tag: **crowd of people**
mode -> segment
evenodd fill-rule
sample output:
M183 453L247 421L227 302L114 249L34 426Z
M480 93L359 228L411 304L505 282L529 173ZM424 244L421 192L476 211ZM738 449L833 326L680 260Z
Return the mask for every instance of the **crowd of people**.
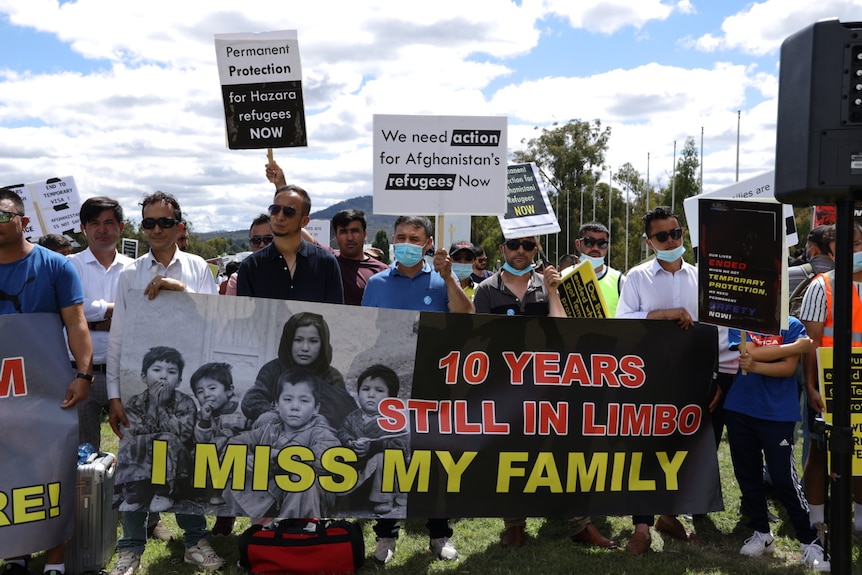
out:
M657 256L623 273L607 264L610 231L597 221L582 225L575 241L576 254L561 258L560 267L535 265L540 248L535 238L503 238L499 246L502 268L494 273L487 269L488 255L465 239L437 250L428 218L404 215L395 220L392 240L396 262L391 267L365 252L366 220L361 210L343 210L331 218L338 250L317 244L303 229L309 220L312 199L302 187L286 184L282 169L270 162L266 177L276 185L272 205L252 221L248 233L252 253L218 287L205 261L179 247L188 238L178 200L165 192L150 193L141 200L142 227L151 249L135 261L116 251L125 220L120 203L108 197L87 198L80 210L81 228L88 248L70 256L64 243L48 236L37 248L23 237L27 221L22 201L12 190L0 190L0 314L50 312L62 316L74 375L62 406L79 410L79 440L100 447L101 410L107 410L111 429L121 438L116 499L123 527L112 575L132 575L139 569L147 538L174 538L158 517L183 497L202 497L213 505L227 504L259 519L325 516L335 502L321 490L289 495L273 484L264 494L211 489L191 494L184 490L189 473L186 449L170 448L166 484L152 486L146 460L147 444L160 437L175 446L202 440L224 450L229 443L272 446L305 445L320 451L335 445L348 446L358 454L372 512L378 514L373 561L384 566L395 555L400 523L384 515L405 504L404 494L381 491L382 448L410 449L404 437L385 435L376 424L377 404L399 392L398 374L383 364L364 370L356 380L357 399L348 394L342 374L333 367L328 325L319 314L295 313L284 326L277 357L262 366L253 385L242 395L236 393L229 363L210 362L195 369L190 379L193 396L177 391L186 363L180 350L164 346L152 347L145 356L140 373L147 390L134 396L124 391L119 377L123 327L130 298L152 301L162 290L257 297L420 311L566 317L557 290L564 268L587 260L596 274L609 317L673 321L686 330L698 320L697 269L684 260L684 230L677 216L665 206L653 209L643 217L645 243ZM809 282L798 317L777 336L719 328L715 393L709 404L717 449L726 425L734 472L742 492L743 511L753 532L739 550L743 556L761 556L774 551L764 484L764 459L775 495L787 510L806 564L821 572L830 570L824 547L824 451L816 441L811 441L801 486L793 454L796 422L800 419L799 390L803 388L809 429L825 406L817 388L816 348L832 345L834 228L816 227L807 238L807 268L790 271L795 284ZM204 515L176 514L176 522L183 531L184 561L209 571L225 564L208 542L209 535L231 533L235 518L220 515L210 532ZM698 538L676 515L635 516L626 552L641 556L652 548L651 529L686 542ZM449 518L428 518L429 549L441 560L458 560ZM615 549L619 544L601 534L586 515L570 519L572 540L598 548ZM854 319L862 304L862 228L857 228L854 244ZM505 517L501 544L515 548L525 543L525 517ZM63 575L63 544L45 551L45 574ZM7 575L29 575L27 557L6 558L0 571ZM862 532L862 500L857 500L855 529Z

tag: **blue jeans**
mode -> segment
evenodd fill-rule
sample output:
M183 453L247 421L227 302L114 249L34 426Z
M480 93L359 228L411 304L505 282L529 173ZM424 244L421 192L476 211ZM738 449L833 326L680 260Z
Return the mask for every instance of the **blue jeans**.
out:
M123 527L123 535L117 543L117 552L130 551L140 555L144 553L147 535L147 511L127 511L121 513L121 520ZM184 531L183 538L184 545L187 549L197 544L199 540L208 536L209 532L206 527L206 517L201 515L175 514L177 525Z

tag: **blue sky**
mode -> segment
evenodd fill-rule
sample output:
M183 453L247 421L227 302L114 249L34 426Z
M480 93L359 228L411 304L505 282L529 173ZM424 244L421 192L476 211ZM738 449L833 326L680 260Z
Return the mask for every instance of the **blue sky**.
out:
M628 161L656 186L666 184L673 165L673 141L681 149L686 137L704 138L704 188L712 191L735 180L737 115L740 110L740 178L770 171L774 159L778 53L782 39L821 18L836 17L846 22L862 20L862 0L765 0L758 2L699 0L521 0L441 0L431 4L400 0L323 0L313 3L283 2L210 0L202 12L199 3L122 0L0 0L0 184L34 181L53 176L73 175L83 195L117 196L134 216L141 196L158 188L177 194L196 230L241 229L270 201L271 189L263 176L264 151L231 151L224 146L224 123L212 36L218 33L297 29L301 55L310 147L275 151L291 180L310 190L316 208L372 192L371 120L374 114L507 115L510 150L554 121L599 119L613 130L607 162L612 169Z

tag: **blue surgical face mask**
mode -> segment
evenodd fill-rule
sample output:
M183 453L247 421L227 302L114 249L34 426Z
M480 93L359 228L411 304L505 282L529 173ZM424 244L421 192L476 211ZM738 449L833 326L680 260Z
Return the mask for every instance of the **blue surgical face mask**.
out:
M394 254L397 261L407 267L411 267L421 262L424 254L424 246L420 246L406 242L404 243L397 243L393 244Z
M471 275L472 271L472 263L461 263L453 262L451 266L453 272L460 282L461 281L467 278Z
M594 270L598 269L603 266L605 262L603 257L592 257L586 254L582 254L580 257L580 261L587 260L591 263Z
M858 252L853 252L853 273L857 273L862 271L862 251Z
M656 254L656 257L660 260L671 263L677 261L685 252L685 248L682 244L676 248L672 250L655 250Z
M510 266L508 262L503 264L502 269L513 275L518 276L522 276L531 272L532 270L532 266L528 266L522 270L517 270Z

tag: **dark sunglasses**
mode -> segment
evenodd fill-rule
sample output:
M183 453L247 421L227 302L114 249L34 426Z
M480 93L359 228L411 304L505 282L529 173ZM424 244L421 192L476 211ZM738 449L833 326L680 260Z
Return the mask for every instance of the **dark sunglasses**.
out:
M291 206L284 206L277 204L271 204L268 209L270 215L275 216L283 212L285 217L288 218L295 216L297 214L297 210Z
M525 251L530 251L535 250L537 246L536 242L528 240L518 239L514 239L505 241L505 246L510 250L514 251L522 246Z
M251 244L256 247L262 245L260 244L268 245L272 243L273 239L273 235L267 235L265 236L253 236L249 238Z
M579 238L580 242L584 244L586 247L590 248L597 245L600 249L604 249L608 247L609 242L605 239L598 239L590 237L582 237L584 238Z
M159 218L144 218L141 223L141 227L148 230L154 229L157 224L162 229L168 229L173 227L179 223L179 220L172 218L163 217Z
M6 223L10 221L13 217L18 216L24 217L24 214L20 213L0 210L0 223Z
M457 252L453 255L451 257L452 260L459 263L472 263L475 259L474 254L461 251L462 252Z
M651 237L661 243L667 242L670 237L675 240L679 240L682 236L683 232L682 228L676 228L669 231L670 232L664 231L658 232L649 237Z
M480 262L478 263L483 263L487 262L487 257L478 257L476 261Z

